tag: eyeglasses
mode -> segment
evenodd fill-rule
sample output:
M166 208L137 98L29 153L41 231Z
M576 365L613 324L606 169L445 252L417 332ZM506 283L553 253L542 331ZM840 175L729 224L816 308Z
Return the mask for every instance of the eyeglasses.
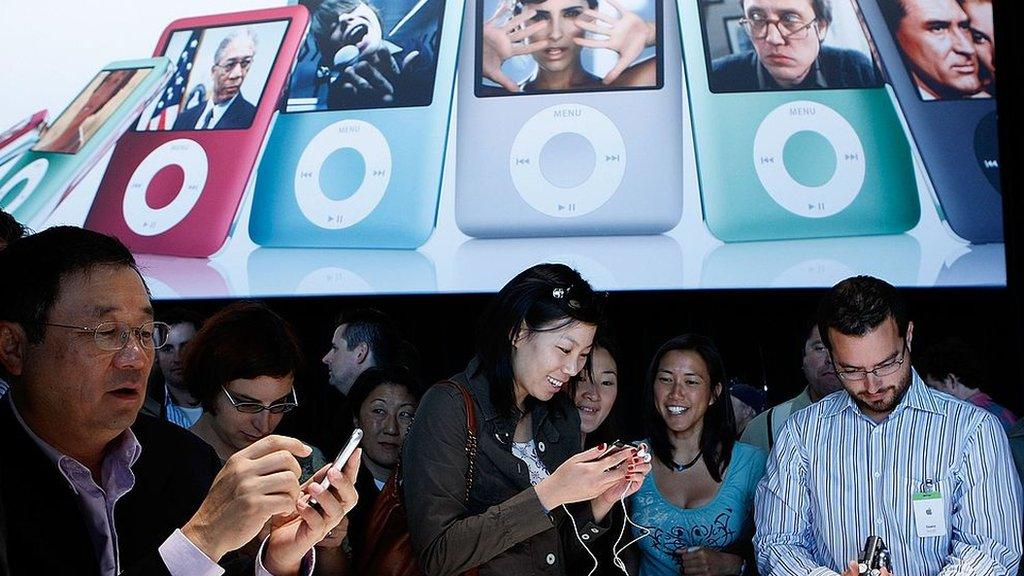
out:
M258 414L265 410L273 414L282 414L290 411L298 406L297 393L293 387L291 393L292 397L291 401L276 402L270 405L265 405L258 402L240 402L235 400L227 389L222 384L222 390L233 406L238 412L249 414Z
M759 15L755 15L751 18L742 18L739 23L747 29L749 35L754 39L761 40L767 38L768 32L769 24L774 24L783 39L789 39L798 40L806 38L811 27L816 24L817 18L805 23L801 20L779 19L768 19Z
M130 327L127 323L118 321L107 321L92 327L43 322L37 322L40 325L65 328L93 334L96 345L103 351L120 351L128 344L131 335L134 335L142 348L149 350L159 349L167 342L170 326L164 322L154 321L144 323L137 327Z
M246 71L251 65L253 61L253 57L247 57L245 58L237 58L229 59L222 63L220 63L214 65L226 71L230 71L237 66L241 67L242 71Z
M906 360L908 347L905 340L904 342L900 357L890 362L881 365L871 370L837 370L836 373L839 378L845 381L861 381L867 378L869 373L874 375L879 378L891 375L897 372Z

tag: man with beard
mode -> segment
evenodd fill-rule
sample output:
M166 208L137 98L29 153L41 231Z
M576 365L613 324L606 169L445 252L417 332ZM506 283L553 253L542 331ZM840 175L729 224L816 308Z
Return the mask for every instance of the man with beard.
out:
M770 452L785 423L791 415L837 391L842 390L842 385L832 365L828 351L822 341L817 324L812 324L803 343L801 369L807 385L799 395L755 416L743 431L742 441L760 447L766 451Z
M889 546L893 574L1017 574L1022 548L1022 495L1005 434L997 419L986 411L928 388L911 366L913 326L894 287L873 277L859 276L841 281L826 295L819 308L819 329L846 394L834 394L792 416L783 428L756 493L756 547L759 573L778 575L858 575L856 559L868 536L877 535Z

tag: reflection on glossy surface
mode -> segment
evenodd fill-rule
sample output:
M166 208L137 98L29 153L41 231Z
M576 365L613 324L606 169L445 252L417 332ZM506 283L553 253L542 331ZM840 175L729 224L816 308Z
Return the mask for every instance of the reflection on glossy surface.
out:
M970 245L954 254L949 255L938 274L935 282L935 286L1006 286L1006 272L1005 245L1001 243L993 244Z
M212 260L145 254L136 254L136 261L154 300L165 300L203 298L219 298L236 296L230 288L226 276Z
M881 278L897 286L917 286L921 261L921 247L913 235L895 235L725 244L716 248L704 259L700 288L782 288L829 287L849 276L866 274Z
M449 291L497 291L514 275L535 264L545 262L562 262L577 269L597 290L678 289L683 287L683 253L678 243L669 236L615 236L610 237L535 238L482 240L478 239L469 240L458 247L454 257L452 285L444 287Z
M438 291L434 264L421 252L409 250L286 249L260 248L249 254L247 267L251 297L309 295L411 293L428 293Z

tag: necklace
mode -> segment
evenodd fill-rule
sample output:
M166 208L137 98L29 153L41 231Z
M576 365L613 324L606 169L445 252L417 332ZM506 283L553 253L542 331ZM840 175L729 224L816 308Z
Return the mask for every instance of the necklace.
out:
M698 451L697 455L690 461L685 464L679 464L673 461L672 463L672 467L675 472L682 472L689 469L695 465L702 455L702 451Z

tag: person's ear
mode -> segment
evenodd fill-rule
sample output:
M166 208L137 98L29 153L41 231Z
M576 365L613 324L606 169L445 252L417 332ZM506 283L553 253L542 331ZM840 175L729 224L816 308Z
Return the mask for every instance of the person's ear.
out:
M829 26L828 22L823 21L819 21L816 26L819 43L823 43L827 35L828 28Z
M27 345L27 337L22 326L18 323L7 321L0 321L0 363L8 373L14 376L20 376L24 369L25 355L25 349Z
M905 337L905 343L908 351L912 351L913 324L913 322L909 320L907 327Z
M365 362L369 355L369 347L366 342L362 342L357 345L354 351L355 353L355 359L357 364L361 364Z
M517 348L518 344L526 338L528 334L528 331L521 321L517 328L516 328L511 336L511 343L513 348Z
M709 407L717 401L721 395L722 389L722 383L717 383L714 388L712 392L712 396L709 402Z

